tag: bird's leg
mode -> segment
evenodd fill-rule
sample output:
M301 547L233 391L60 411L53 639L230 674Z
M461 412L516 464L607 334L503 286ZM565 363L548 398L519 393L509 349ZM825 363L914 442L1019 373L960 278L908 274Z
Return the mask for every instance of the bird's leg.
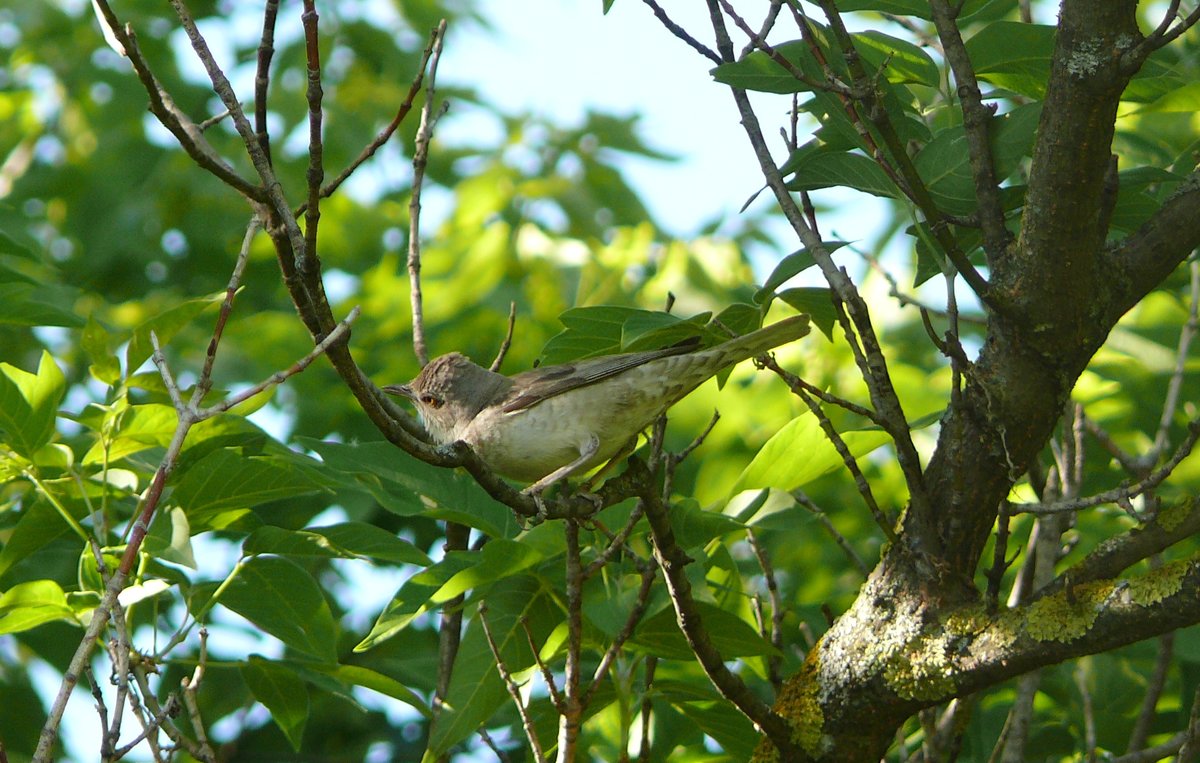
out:
M590 477L580 486L580 492L591 494L592 489L602 477L612 470L617 464L633 453L637 445L637 434L627 442L627 443Z
M580 445L580 456L575 460L557 469L526 488L522 492L529 495L536 495L557 482L569 476L593 458L599 449L599 438L592 432L587 440Z

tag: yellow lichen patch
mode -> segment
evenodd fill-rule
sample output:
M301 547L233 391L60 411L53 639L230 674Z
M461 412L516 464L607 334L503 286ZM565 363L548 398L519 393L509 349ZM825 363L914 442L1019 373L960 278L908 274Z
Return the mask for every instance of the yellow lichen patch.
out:
M1181 587L1184 577L1194 562L1186 561L1177 561L1163 566L1135 579L1128 581L1128 594L1131 601L1141 606L1151 606L1178 592Z
M1182 501L1171 506L1161 509L1157 516L1156 520L1157 524L1167 531L1170 532L1177 528L1197 507L1197 501Z
M954 694L956 687L954 676L955 666L947 655L948 645L944 637L918 639L903 652L889 659L884 670L884 681L899 697L912 700L938 700Z
M1100 581L1076 586L1036 601L1028 609L1025 626L1029 636L1039 641L1052 641L1069 642L1085 634L1097 618L1101 604L1112 591L1113 585L1112 581Z
M817 679L817 660L820 653L820 649L814 649L798 674L786 682L774 708L779 715L788 721L792 728L792 741L810 754L816 754L820 742L824 720L823 712L819 700L819 683ZM759 753L756 752L755 761L759 760Z
M981 603L954 610L944 617L942 622L947 633L956 636L971 636L979 633L991 623L991 619L987 614L985 606Z

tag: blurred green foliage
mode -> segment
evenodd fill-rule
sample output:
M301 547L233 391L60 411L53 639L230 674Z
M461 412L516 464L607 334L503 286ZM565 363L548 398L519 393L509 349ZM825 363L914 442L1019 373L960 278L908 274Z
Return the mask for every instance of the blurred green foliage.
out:
M475 729L488 728L504 747L520 745L520 722L500 683L476 612L484 599L508 669L529 679L535 665L524 627L551 664L563 654L562 526L525 528L465 476L428 467L383 442L323 361L287 384L193 430L147 542L137 582L145 598L127 611L141 649L155 651L151 633L183 635L184 643L163 656L164 687L191 673L198 655L192 618L212 622L211 661L197 700L228 760L288 760L297 748L310 760L361 760L380 748L394 761L477 747ZM0 518L0 659L0 708L0 737L11 761L29 757L44 715L29 669L35 660L61 672L101 587L85 534L114 553L176 425L163 383L148 361L150 329L166 346L167 361L185 385L195 380L250 211L237 196L197 169L145 112L146 95L82 3L19 3L0 10ZM744 252L765 236L753 223L736 239L665 237L621 171L620 156L666 158L639 136L637 121L596 112L568 127L534 114L508 114L462 83L440 83L442 93L503 125L499 141L432 146L422 258L427 340L435 353L459 350L486 364L504 338L509 305L518 305L508 372L564 358L561 314L581 306L661 310L670 298L682 319L707 313L745 322L804 306L833 340L816 333L776 356L812 384L864 402L865 388L818 292L774 291L801 267L778 242L779 279L755 271ZM822 605L838 613L853 600L863 575L817 520L783 491L736 493L735 486L802 488L869 567L884 541L843 470L814 469L799 482L752 461L766 442L791 457L830 447L780 381L746 366L722 387L709 383L671 411L668 448L685 448L719 409L722 419L675 475L675 528L694 558L693 583L726 658L739 656L748 682L767 695L768 657L780 657L787 675L826 625ZM350 344L361 365L380 384L414 376L406 253L414 115L354 185L322 205L320 253L337 314L362 306ZM652 709L652 759L743 759L757 740L748 722L719 697L688 653L660 585L589 711L583 742L595 757L614 760L630 747L643 701ZM397 0L380 19L359 3L320 6L327 79L325 160L330 174L345 166L393 115L415 74L427 29L446 16L452 27L484 23L473 3ZM1080 382L1075 396L1120 445L1136 451L1148 448L1189 308L1187 272L1183 268L1127 316ZM1117 143L1127 171L1113 226L1127 231L1168 195L1194 148L1195 40L1156 58L1120 120ZM268 240L258 236L218 358L213 396L253 384L302 357L312 346L283 289ZM884 82L920 148L916 163L949 209L964 201L962 131L945 95L944 71L921 47L873 33L859 36L871 66L900 51ZM1036 749L1059 760L1078 754L1082 732L1061 722L1080 715L1073 670L1091 684L1103 748L1121 748L1155 651L1143 644L1047 671L1037 709ZM951 386L950 369L926 338L918 313L888 298L885 280L870 272L863 279L899 395L925 455ZM1015 220L1039 95L1036 72L1004 42L1016 3L968 3L964 18L992 83L1026 105L1010 112L999 135ZM900 194L859 152L851 125L815 93L805 105L820 129L789 161L796 190L841 186L893 199ZM304 61L296 7L284 5L270 98L274 161L290 199L299 202L304 177ZM216 109L165 4L141 0L119 4L158 76L184 111L201 120ZM622 557L588 582L583 597L590 669L622 626L639 583L635 560ZM227 72L248 94L258 42L258 11L239 4L194 3L205 32L227 43ZM896 512L905 504L904 482L881 436L852 413L827 411L857 449L880 504ZM445 712L431 725L439 605L465 592L468 621ZM1190 629L1175 638L1182 670L1172 674L1159 723L1164 734L1180 728L1199 674L1200 642ZM941 272L906 207L897 201L889 226L908 284ZM981 699L960 760L984 760L1001 729L1014 689L1006 684ZM766 584L745 538L754 527L776 570L784 611L779 651L757 633ZM1070 537L1080 554L1132 522L1118 510L1084 512ZM776 93L781 72L757 54L715 72L719 80ZM462 521L491 541L478 550L443 554L440 520ZM1200 461L1193 456L1160 490L1167 501L1200 489ZM243 171L249 168L234 132L224 121L207 130L211 143ZM1109 458L1088 459L1085 488L1104 490L1124 478ZM531 707L541 737L552 741L556 715L542 694ZM1192 350L1183 377L1194 407L1200 363ZM1040 26L1031 29L1030 56L1048 55ZM1027 541L1030 523L1017 519L1009 549ZM601 518L619 528L631 507L619 505ZM243 711L257 701L272 713L273 725ZM843 7L897 11L895 3L861 2ZM653 688L644 692L649 658L658 659ZM648 557L647 540L634 533L632 551ZM1181 409L1169 432L1177 438L1189 413ZM613 351L590 336L579 349ZM980 326L965 324L966 341L980 341ZM592 529L589 554L605 541Z

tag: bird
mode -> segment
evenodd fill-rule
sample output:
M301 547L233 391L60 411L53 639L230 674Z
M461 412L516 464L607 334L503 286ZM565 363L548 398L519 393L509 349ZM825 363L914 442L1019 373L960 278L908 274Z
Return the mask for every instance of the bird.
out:
M409 383L384 386L383 391L412 401L431 440L440 446L462 441L494 472L517 481L533 483L523 491L534 496L563 479L624 455L650 423L698 386L727 367L803 337L811 331L808 315L796 315L705 349L697 349L698 339L661 349L595 357L557 365L539 367L510 376L490 371L455 351L435 358Z

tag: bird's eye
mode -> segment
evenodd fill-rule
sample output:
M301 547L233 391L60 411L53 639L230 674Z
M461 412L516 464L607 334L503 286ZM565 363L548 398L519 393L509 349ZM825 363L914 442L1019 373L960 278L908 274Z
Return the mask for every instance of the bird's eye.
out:
M419 398L423 404L435 409L439 409L443 404L443 400L440 398L431 394L424 394Z

